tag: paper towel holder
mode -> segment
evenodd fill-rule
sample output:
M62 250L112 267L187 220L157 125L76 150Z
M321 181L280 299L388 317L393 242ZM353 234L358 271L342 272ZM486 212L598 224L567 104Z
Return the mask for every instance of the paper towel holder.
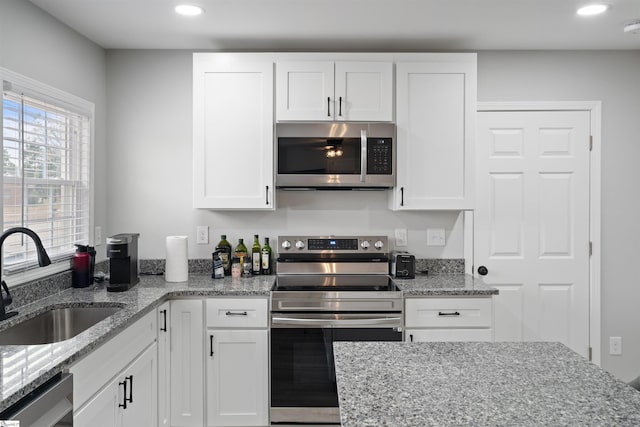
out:
M109 282L106 287L108 292L118 292L125 291L129 289L140 281L138 274L139 269L138 250L138 241L139 233L122 233L107 238L107 256L110 261L110 273Z

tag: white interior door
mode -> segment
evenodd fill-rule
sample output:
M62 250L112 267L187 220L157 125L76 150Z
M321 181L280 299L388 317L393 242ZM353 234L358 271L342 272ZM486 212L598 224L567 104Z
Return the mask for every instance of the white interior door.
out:
M497 111L478 113L476 157L477 194L474 227L474 262L476 267L485 266L488 272L484 278L487 283L499 289L495 302L495 341L559 341L587 358L589 350L589 252L590 113L586 111Z

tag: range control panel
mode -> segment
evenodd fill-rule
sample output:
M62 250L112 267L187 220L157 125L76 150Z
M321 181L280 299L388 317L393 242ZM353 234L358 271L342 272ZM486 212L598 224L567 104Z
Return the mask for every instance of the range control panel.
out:
M308 253L324 253L329 252L352 253L387 252L388 238L385 236L313 236L279 236L278 239L281 253L285 252Z

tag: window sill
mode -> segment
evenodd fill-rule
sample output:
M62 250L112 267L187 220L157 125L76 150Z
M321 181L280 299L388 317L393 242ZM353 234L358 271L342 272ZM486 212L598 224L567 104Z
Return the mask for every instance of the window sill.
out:
M38 267L21 272L12 274L4 274L3 279L10 288L14 286L23 284L32 281L48 277L61 272L66 271L71 269L71 260L63 260L45 267Z

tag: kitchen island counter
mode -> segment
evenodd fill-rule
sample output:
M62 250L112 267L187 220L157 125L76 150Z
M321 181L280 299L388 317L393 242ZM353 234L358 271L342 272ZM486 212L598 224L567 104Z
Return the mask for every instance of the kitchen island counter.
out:
M343 427L366 426L506 426L525 425L640 426L640 393L559 343L512 343L438 342L424 343L338 342L334 347L341 420Z
M15 324L54 308L86 306L104 307L109 306L121 308L118 312L74 337L57 343L36 345L0 345L0 363L2 367L0 390L0 411L4 410L58 373L68 368L74 363L128 327L168 299L191 297L225 297L268 298L276 276L258 276L238 279L228 278L214 280L208 275L191 274L186 282L169 283L165 281L163 276L141 276L141 281L126 292L107 292L104 284L78 289L70 288L58 293L17 308L19 315L3 322L0 328L3 330Z

